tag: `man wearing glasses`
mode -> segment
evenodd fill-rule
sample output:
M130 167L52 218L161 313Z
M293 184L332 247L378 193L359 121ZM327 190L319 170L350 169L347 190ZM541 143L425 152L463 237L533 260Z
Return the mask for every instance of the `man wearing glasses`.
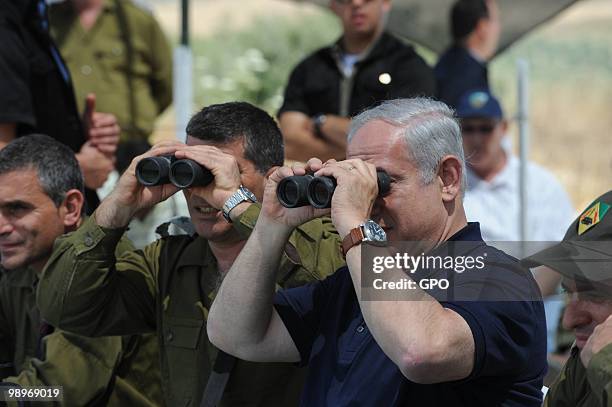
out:
M505 139L508 125L499 102L492 94L485 90L472 90L463 95L457 107L457 115L461 121L464 150L468 167L465 206L468 219L480 219L483 239L490 241L520 241L519 218L519 159L512 154L509 142ZM527 241L559 241L563 236L574 215L574 209L565 190L553 174L533 162L528 162L527 167L527 196L528 220ZM554 203L555 209L550 211L549 205Z

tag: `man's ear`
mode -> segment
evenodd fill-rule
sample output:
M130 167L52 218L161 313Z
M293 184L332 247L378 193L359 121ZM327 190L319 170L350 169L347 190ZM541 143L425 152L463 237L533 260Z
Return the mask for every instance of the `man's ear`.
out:
M500 124L500 125L502 128L503 133L505 136L508 130L509 124L508 120L504 119L503 119Z
M461 194L461 187L463 176L463 171L461 162L455 155L446 155L441 161L438 172L438 176L440 184L442 197L443 201L448 202L454 201L456 197Z
M470 35L473 35L477 37L480 41L484 41L487 38L489 30L489 19L485 17L481 17L476 24L476 25L474 29Z
M61 207L61 213L66 231L71 231L76 229L79 225L81 218L82 209L85 201L82 193L76 189L72 189L67 192Z

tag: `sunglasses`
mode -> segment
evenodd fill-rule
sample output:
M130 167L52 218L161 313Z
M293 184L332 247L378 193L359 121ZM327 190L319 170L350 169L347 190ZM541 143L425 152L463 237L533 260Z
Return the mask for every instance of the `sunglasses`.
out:
M482 124L478 125L472 124L462 124L461 129L463 134L483 134L487 135L492 133L496 126L495 124Z

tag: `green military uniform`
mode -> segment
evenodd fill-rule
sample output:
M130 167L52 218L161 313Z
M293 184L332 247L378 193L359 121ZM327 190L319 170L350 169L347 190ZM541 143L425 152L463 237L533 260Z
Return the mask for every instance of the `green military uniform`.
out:
M587 369L583 365L580 359L579 349L575 347L571 350L571 354L561 373L549 390L544 403L544 407L612 407L612 345L608 345L593 356Z
M0 355L0 381L14 383L24 387L62 385L64 393L63 404L69 406L101 405L122 406L153 406L162 404L159 368L157 362L159 351L154 335L88 338L57 330L41 338L42 321L36 303L36 288L39 278L33 269L4 270L0 269ZM118 251L132 246L123 242Z
M100 228L92 218L72 235L58 241L40 284L38 300L48 321L65 329L85 335L108 335L157 331L161 351L161 364L164 396L168 406L198 406L216 356L216 351L207 339L206 326L208 312L222 277L207 241L200 237L172 236L156 241L141 251L128 252L115 260L112 254L122 231ZM344 264L340 249L340 240L329 218L316 219L301 226L294 231L285 250L277 276L278 285L285 288L292 287L323 278ZM269 363L254 363L238 361L232 370L222 405L259 406L283 406L296 405L299 397L300 381L305 373L291 364ZM233 225L245 239L254 226L259 213L259 205L251 205Z
M96 93L96 111L115 113L122 129L122 141L147 138L152 132L155 119L172 101L172 55L167 41L160 27L150 12L140 8L129 0L105 0L104 7L90 31L84 30L70 0L50 7L50 18L53 35L70 70L80 111L83 111L85 98L88 93Z
M562 242L541 251L521 261L529 267L544 265L560 273L564 278L574 282L578 296L578 302L585 300L596 302L609 302L612 297L612 289L610 285L610 265L612 258L612 190L595 199L574 221L569 227ZM548 392L544 405L550 407L591 407L612 406L612 344L608 344L592 357L586 369L580 360L580 351L576 346L571 349L570 357Z

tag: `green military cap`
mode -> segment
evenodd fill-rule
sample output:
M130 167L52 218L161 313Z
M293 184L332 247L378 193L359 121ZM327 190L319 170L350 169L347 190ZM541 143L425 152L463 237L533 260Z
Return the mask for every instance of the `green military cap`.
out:
M612 293L612 191L609 191L592 202L570 226L561 242L524 259L522 263L529 267L544 265L575 281L589 284L598 291L605 291L607 295Z

